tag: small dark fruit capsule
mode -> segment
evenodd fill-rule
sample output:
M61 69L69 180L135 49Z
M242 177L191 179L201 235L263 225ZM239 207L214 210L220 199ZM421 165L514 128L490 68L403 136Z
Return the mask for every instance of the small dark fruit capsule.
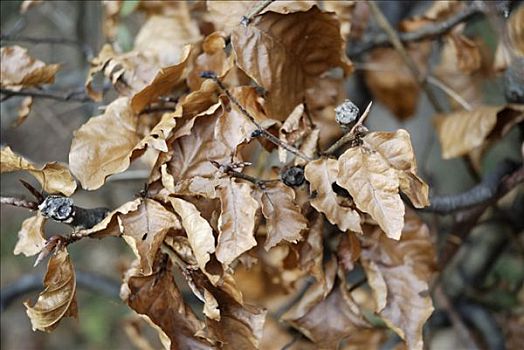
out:
M303 167L299 166L295 166L285 169L281 174L281 178L284 183L288 186L294 187L296 186L300 186L304 183L305 179L304 175L304 171Z

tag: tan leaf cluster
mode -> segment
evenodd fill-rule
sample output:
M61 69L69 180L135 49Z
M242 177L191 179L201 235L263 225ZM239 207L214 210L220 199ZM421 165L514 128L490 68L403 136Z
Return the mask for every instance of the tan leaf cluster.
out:
M43 62L32 57L28 54L27 49L17 46L8 46L0 48L1 59L2 63L0 73L0 86L12 89L20 89L24 87L30 87L53 83L56 74L60 66L57 64L47 65Z
M248 27L238 26L232 31L232 44L236 57L238 66L248 75L268 92L265 107L270 118L281 120L290 114L294 107L302 102L306 90L313 85L318 77L330 68L340 67L349 73L351 69L351 65L345 56L344 43L340 35L338 21L333 14L321 12L316 6L305 12L295 12L286 15L272 12L268 12L254 19ZM309 36L314 36L316 40L307 40Z
M76 283L75 272L68 253L66 249L62 248L55 252L51 257L49 261L46 274L44 278L44 285L45 289L41 292L35 304L31 306L28 301L24 303L27 314L30 318L33 330L52 331L63 317L77 317L76 290Z
M366 230L366 235L361 236L362 244L361 261L367 276L369 284L373 291L373 295L376 305L376 311L384 320L407 344L409 349L423 349L422 327L433 312L432 300L429 294L429 283L432 273L435 269L436 257L427 226L411 212L408 212L400 241L391 240L384 235L380 229L376 227Z
M444 115L437 116L436 121L437 128L442 150L442 158L447 159L465 155L485 144L488 140L501 138L515 125L524 119L524 109L521 105L489 106L484 106L478 107L471 111L460 111Z
M43 190L49 193L61 193L67 196L73 194L76 189L77 184L66 166L63 165L56 162L47 163L42 167L36 166L22 157L16 154L8 146L1 148L0 159L0 172L26 171L32 175L41 185Z
M415 206L422 207L429 205L428 196L428 187L416 174L416 163L409 135L404 129L396 132L371 132L364 137L362 145L348 149L338 160L338 174L337 183L348 191L352 197L358 209L369 214L379 225L389 238L399 240L404 223L404 216L405 208L399 194L399 188L407 195Z

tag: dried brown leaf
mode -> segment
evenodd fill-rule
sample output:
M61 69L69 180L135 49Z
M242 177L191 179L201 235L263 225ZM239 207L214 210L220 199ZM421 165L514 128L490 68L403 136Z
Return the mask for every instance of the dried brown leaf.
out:
M433 311L433 307L429 291L429 283L431 275L435 268L436 255L429 234L429 229L411 210L406 216L406 221L400 241L391 240L385 236L379 228L370 228L366 235L361 236L362 242L361 262L366 272L369 284L373 291L373 295L376 303L376 311L393 330L406 341L409 349L423 349L422 328Z
M138 119L130 107L128 98L123 97L117 99L110 104L102 115L90 118L79 130L75 131L69 155L69 163L72 171L79 180L84 189L93 190L102 186L107 176L127 170L131 162L130 153L140 140L136 132Z
M263 216L266 218L267 236L264 247L267 251L283 240L294 243L303 239L302 232L308 228L306 219L302 214L299 207L295 202L295 192L289 187L279 182L268 184L260 191L260 202Z
M175 86L182 82L191 51L191 46L186 46L183 51L182 55L178 64L162 68L156 74L152 81L148 83L145 87L134 95L131 100L131 107L135 113L139 113L149 104L156 101L158 97L168 94Z
M199 267L210 279L212 283L216 283L218 280L218 276L213 276L207 272L206 267L207 264L210 260L210 254L215 253L215 239L212 228L209 224L201 215L197 208L191 203L179 198L167 197L176 212L180 217L182 221L182 225L185 230L191 247Z
M231 178L226 178L220 184L217 191L221 202L221 213L219 219L219 234L216 252L217 259L224 264L228 265L244 252L254 247L257 243L254 237L255 219L256 212L259 206L257 201L251 197L251 187L245 183L240 183Z
M324 213L326 217L332 224L336 224L342 231L350 230L356 232L362 232L360 225L360 217L357 211L349 207L343 205L342 201L337 199L337 195L333 190L332 185L336 182L338 175L338 164L336 160L323 158L308 163L305 168L304 174L306 178L310 183L311 192L317 193L311 201L311 205L320 212Z
M54 82L55 75L60 67L58 64L47 65L43 62L28 55L27 49L17 46L9 46L0 48L1 59L2 63L0 73L0 86L17 89L24 87L38 86L44 84L49 84Z
M428 195L429 191L428 185L416 175L417 167L415 155L411 142L410 135L406 130L401 129L394 132L371 132L364 137L365 143L372 146L372 149L380 154L387 161L390 166L398 171L401 191L406 194L416 208L421 208L429 205Z
M127 202L111 212L107 214L105 218L100 222L90 229L79 231L79 235L80 234L84 236L89 236L93 238L101 238L109 236L121 236L123 232L122 231L122 227L120 226L120 222L119 216L128 214L128 213L136 211L142 202L142 198L138 198L134 200Z
M29 96L23 99L18 109L16 121L13 123L13 127L17 127L24 123L31 111L32 106L33 102L33 97Z
M315 343L320 348L336 349L341 340L348 337L354 333L369 327L368 323L363 319L358 306L347 290L347 285L341 280L335 281L336 275L336 261L332 261L326 269L326 282L317 282L309 288L299 302L290 309L282 318L287 321Z
M295 12L286 15L272 12L268 12L255 18L249 26L238 26L232 33L232 44L237 60L237 65L268 92L265 107L270 118L281 120L290 114L294 107L303 101L305 90L313 85L321 74L331 68L340 67L348 74L351 70L351 65L345 56L344 44L339 31L339 24L334 14L321 12L316 6L305 12Z
M227 1L213 0L211 1L207 1L207 19L213 23L217 29L226 31L228 33L233 29L240 25L243 16L247 16L257 5L255 2L243 1ZM282 14L286 14L301 11L306 11L316 4L316 1L298 0L293 1L277 1L273 2L262 11L261 14L265 13L269 11Z
M43 190L49 193L61 193L67 196L73 194L76 189L77 184L66 166L55 162L46 163L43 167L37 167L32 163L12 152L11 148L7 146L1 149L0 158L0 172L26 171L36 178L41 185Z
M406 65L398 52L391 48L379 48L372 51L367 62L371 65L378 68L365 71L364 78L373 95L390 110L397 117L402 120L406 119L414 115L419 100L420 92L420 86ZM411 44L406 48L408 53L417 65L422 75L427 69L427 64L431 48L430 43L425 42Z
M123 214L118 214L118 222L124 239L132 249L139 261L140 268L139 272L145 275L151 274L156 255L167 233L171 229L180 229L181 227L176 215L164 208L161 204L154 200L146 198L140 204L136 210Z
M17 255L21 253L27 256L32 256L39 253L45 245L46 241L44 237L44 230L45 219L41 214L36 214L36 215L25 220L24 221L20 230L18 233L18 240L14 249L14 254Z
M53 330L61 319L68 316L77 317L76 296L76 283L75 272L68 253L66 249L62 248L53 254L49 261L46 274L44 278L44 285L45 289L41 292L36 303L31 307L28 301L24 303L27 314L30 318L33 330L39 330L48 332Z
M204 339L196 336L204 327L204 323L195 316L190 307L185 304L182 295L178 289L174 279L171 263L160 260L155 267L153 274L148 276L135 275L133 268L126 274L122 288L121 297L129 306L139 314L145 316L157 330L165 349L213 349L210 343Z
M338 174L337 183L348 191L351 195L358 209L371 215L384 230L388 237L399 240L404 220L404 205L398 192L399 185L400 185L397 173L380 154L364 147L355 147L347 150L338 160Z
M481 67L481 56L478 45L473 41L469 39L463 35L456 33L452 33L447 37L456 52L458 67L466 74L471 74L476 71Z
M442 150L442 158L447 159L464 155L480 146L489 138L498 138L504 135L511 127L524 119L524 108L519 105L508 105L504 106L480 106L471 111L460 111L448 114L447 116L438 116L436 120L437 127Z

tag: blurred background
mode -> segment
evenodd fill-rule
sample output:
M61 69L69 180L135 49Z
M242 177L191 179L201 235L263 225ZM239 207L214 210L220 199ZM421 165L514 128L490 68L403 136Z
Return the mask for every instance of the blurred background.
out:
M29 54L47 63L59 63L62 67L52 88L57 91L69 92L82 90L89 65L88 60L96 55L104 42L103 29L103 4L98 1L48 1L20 14L21 1L0 1L2 46L16 44L29 49ZM79 321L64 318L56 330L49 334L33 332L22 302L28 299L35 300L38 290L7 302L1 314L1 347L6 350L31 349L128 349L132 347L123 327L132 314L111 290L102 293L78 288ZM91 117L100 114L99 108L116 96L110 89L101 103L34 99L32 110L26 122L13 128L21 98L13 97L1 103L1 145L8 145L17 153L37 163L52 161L67 162L73 132ZM490 332L489 323L510 309L523 306L524 259L521 252L508 240L494 242L493 237L504 235L507 228L499 222L488 222L476 228L456 259L462 264L477 264L495 243L500 245L492 263L477 282L483 289L470 291L470 280L451 274L448 285L458 295L464 294L484 305L476 316L481 319L480 326ZM432 193L445 194L461 192L475 184L462 159L442 160L433 122L434 110L422 93L413 117L404 121L397 119L384 105L375 101L366 86L363 75L368 66L362 61L355 60L356 71L347 82L348 95L360 108L373 99L374 107L367 123L369 130L393 130L404 128L410 132L422 177L430 184ZM22 220L33 215L25 209L1 206L0 264L2 294L13 283L23 278L42 279L46 263L33 268L34 259L12 255ZM77 271L93 272L114 282L113 287L119 282L121 273L133 258L131 250L121 240L108 238L101 244L97 239L69 247ZM78 191L74 196L75 204L85 207L103 206L113 208L129 200L143 188L145 166L137 161L128 172L130 176L117 179L95 192ZM505 138L489 151L482 165L481 173L485 174L494 169L498 161L504 158L521 160L518 128L514 128ZM116 41L123 50L131 50L134 37L144 20L143 14L129 10L135 1L130 1L120 9L121 20L117 29ZM423 1L396 2L388 1L380 4L391 23L396 24L403 18L422 11L431 3ZM430 322L441 325L430 343L430 349L461 349L461 344L447 322L442 320L437 312ZM468 22L467 34L481 38L492 56L498 39L496 28L484 17ZM482 84L483 100L491 104L505 104L502 76L490 75ZM1 176L1 195L30 197L18 180L23 179L36 185L32 179L19 173L8 173ZM443 232L452 224L449 218L429 215L424 219L436 221ZM69 232L67 227L48 221L46 235ZM62 38L71 41L68 45L31 41L35 38ZM439 101L446 105L446 95L435 89ZM522 201L522 195L513 195L511 203ZM439 59L436 52L430 57L431 65Z

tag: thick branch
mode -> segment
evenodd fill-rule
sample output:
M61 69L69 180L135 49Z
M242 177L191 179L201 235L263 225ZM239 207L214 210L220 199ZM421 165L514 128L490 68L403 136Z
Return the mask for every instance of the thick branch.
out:
M16 281L0 290L0 311L2 312L18 298L28 293L41 290L43 287L43 273L37 273L23 276ZM119 281L107 278L107 277L90 272L76 271L75 275L76 275L77 286L81 288L92 292L110 297L115 299L119 298L120 285Z
M480 183L469 190L459 194L440 196L434 196L430 198L431 205L427 208L421 210L425 211L434 212L440 214L447 214L491 202L499 198L516 186L524 181L524 167L521 166L517 167L513 162L501 162L494 171L486 176Z
M433 24L427 25L414 32L400 33L398 34L399 38L402 43L416 42L441 36L447 33L457 25L469 20L478 14L483 13L482 5L477 2L473 2L473 3L454 15L443 21ZM374 35L371 39L360 44L356 43L348 48L348 56L352 58L359 56L373 48L392 46L386 34L380 34L378 35Z

